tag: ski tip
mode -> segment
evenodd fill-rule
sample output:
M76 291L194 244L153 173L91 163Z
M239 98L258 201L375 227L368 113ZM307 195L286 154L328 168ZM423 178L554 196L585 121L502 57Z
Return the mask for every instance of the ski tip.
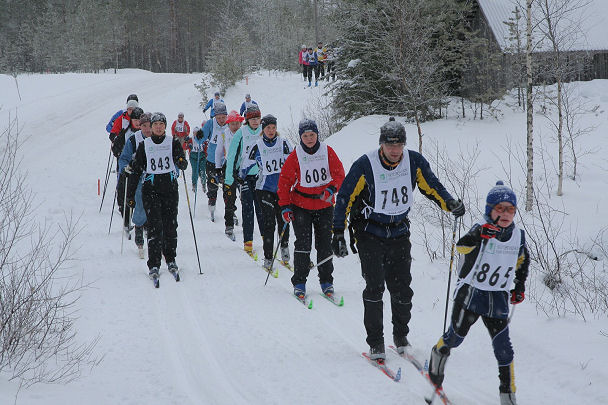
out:
M313 305L313 300L311 299L309 303L307 308L310 309L312 309Z
M400 366L395 376L394 380L395 382L399 382L401 378L401 368Z
M344 306L344 298L342 295L339 303L338 306Z

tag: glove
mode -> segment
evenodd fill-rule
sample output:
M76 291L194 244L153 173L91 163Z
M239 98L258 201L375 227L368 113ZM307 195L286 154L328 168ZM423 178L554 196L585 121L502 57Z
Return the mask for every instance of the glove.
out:
M287 207L283 209L281 213L283 219L285 223L288 223L292 221L294 217L293 216L293 211L288 207Z
M449 211L457 218L463 216L465 213L465 207L462 201L453 199L448 201L447 201L446 205Z
M134 199L128 199L127 204L130 208L135 208L136 203Z
M177 161L177 165L179 169L184 170L187 168L187 162L183 157L179 157Z
M335 194L336 190L337 189L333 186L328 186L323 192L323 194L321 198L324 201L331 203L333 195Z
M488 240L494 238L501 233L501 229L493 224L489 223L487 223L480 226L480 238Z
M335 230L332 239L331 245L333 253L338 257L344 257L348 255L348 251L346 242L344 236L344 230Z
M198 140L199 138L199 140L203 138L203 134L202 130L199 130L195 135Z
M132 174L133 170L130 164L129 164L124 168L124 172L127 174Z
M510 300L511 304L515 305L520 303L524 301L525 297L525 288L523 284L516 279L515 282L515 288L511 290L510 291Z

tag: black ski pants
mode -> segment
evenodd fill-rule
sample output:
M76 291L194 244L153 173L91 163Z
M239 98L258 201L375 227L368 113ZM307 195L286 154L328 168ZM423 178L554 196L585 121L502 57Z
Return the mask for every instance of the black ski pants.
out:
M126 177L124 173L120 173L117 178L117 194L116 192L117 203L119 208L119 212L123 215L124 211L125 186L126 182Z
M333 211L333 206L328 207L320 210L309 210L296 206L292 206L293 214L294 218L292 222L294 231L296 238L294 246L294 274L291 279L293 285L301 284L305 284L310 271L310 255L312 244L312 236L314 228L315 242L315 248L317 252L317 263L333 255L331 246ZM333 283L333 262L331 259L318 267L319 279L320 283Z
M322 80L325 74L325 66L323 62L318 62L316 66L315 67L315 81Z
M211 207L216 205L219 184L223 182L223 175L217 176L217 170L215 164L208 161L206 161L207 190L208 203Z
M367 232L356 232L357 242L363 277L367 285L363 291L364 315L364 323L367 334L367 343L372 347L384 342L383 327L383 303L382 299L386 284L390 294L393 329L393 335L398 337L405 336L409 333L408 325L411 315L413 291L410 287L411 279L411 245L408 234L395 238L382 238Z
M177 244L177 230L178 224L177 220L179 196L177 179L171 183L170 189L165 191L158 190L151 182L145 181L142 187L142 199L147 218L148 268L160 267L162 255L167 263L175 261Z
M236 209L236 194L238 185L235 181L233 184L229 186L225 185L223 187L223 198L225 205L225 216L224 214L225 224L226 228L234 228L234 216Z
M279 234L282 232L285 224L282 218L281 212L282 210L278 203L278 194L264 190L256 190L257 197L260 202L262 213L263 229L262 233L263 237L263 243L264 257L267 259L273 259L274 237L275 227L278 223L278 230ZM288 246L289 240L289 225L287 225L280 243L282 247Z

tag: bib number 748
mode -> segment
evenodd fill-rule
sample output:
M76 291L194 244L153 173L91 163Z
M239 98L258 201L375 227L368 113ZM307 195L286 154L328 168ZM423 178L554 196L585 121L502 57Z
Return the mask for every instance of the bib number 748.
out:
M385 190L381 190L381 195L382 193L383 197L382 209L385 209L388 197L390 191L391 198L390 203L396 206L399 206L399 204L407 204L408 201L407 186L403 186L400 190L400 194L396 187L391 190L393 191Z

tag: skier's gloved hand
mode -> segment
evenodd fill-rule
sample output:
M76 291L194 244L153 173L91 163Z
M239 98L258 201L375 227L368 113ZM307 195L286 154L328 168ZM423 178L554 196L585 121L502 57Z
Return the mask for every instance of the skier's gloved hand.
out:
M460 200L451 199L446 202L446 205L449 211L457 218L463 216L465 213L465 207L462 201Z
M480 226L480 238L488 240L494 238L500 234L501 233L501 229L495 225L490 223L487 223Z
M181 157L179 157L176 163L177 167L182 170L185 170L187 167L187 161L185 158Z
M524 301L525 297L525 288L524 283L523 283L516 279L515 282L515 287L510 292L510 300L511 304L515 305L520 303Z
M287 207L283 209L281 213L283 219L285 223L288 223L292 221L294 217L293 216L293 211L288 207Z
M133 170L130 164L129 164L124 168L124 172L127 174L132 174Z
M196 138L200 140L201 139L203 138L203 132L204 131L200 130L199 131L195 133Z
M335 195L336 189L334 186L328 186L323 192L323 194L321 198L324 201L331 203L334 193Z
M338 257L344 257L348 255L348 250L346 242L344 236L344 230L334 230L331 245L333 253Z
M130 208L135 208L136 203L134 199L128 199L127 204Z

